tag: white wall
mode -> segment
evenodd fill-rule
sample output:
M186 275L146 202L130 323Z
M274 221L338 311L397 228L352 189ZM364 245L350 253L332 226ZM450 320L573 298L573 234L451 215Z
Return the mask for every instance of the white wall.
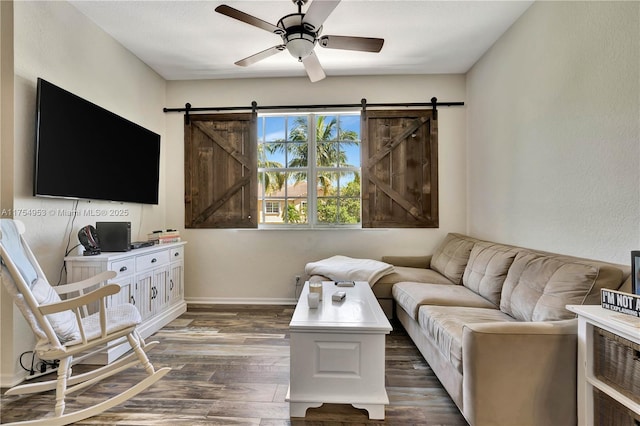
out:
M468 230L471 235L524 246L628 264L629 251L640 247L640 9L639 2L536 2L495 44L467 74L468 124Z
M276 230L184 230L184 180L183 115L175 113L167 115L168 169L176 172L167 181L167 226L181 229L187 241L185 275L187 300L191 302L268 301L291 301L294 296L294 275L303 275L305 263L337 254L358 257L379 259L382 255L393 254L421 255L430 253L435 245L443 239L447 232L466 232L465 139L466 112L464 106L439 109L439 155L440 229L306 231ZM307 78L217 80L168 82L167 103L169 107L183 107L187 101L194 107L211 106L248 106L254 99L260 105L276 105L358 103L364 97L369 102L428 102L434 95L441 101L465 101L465 78L460 75L439 76L340 77L330 77L318 83L310 83Z
M165 118L162 109L164 105L165 81L148 67L66 2L15 2L16 139L15 156L16 171L15 204L16 209L72 210L75 201L32 197L36 79L41 77L73 93L160 134L164 143ZM70 225L70 217L54 213L42 218L23 216L29 233L28 237L50 281L57 282ZM77 231L82 225L95 224L96 220L117 221L132 221L132 239L164 225L164 178L160 187L160 206L80 201L79 210L93 211L100 207L121 207L130 210L129 217L113 217L77 216L72 231L72 245L77 244ZM102 171L89 169L86 165L78 165L78 178L81 179ZM161 173L166 173L163 163Z
M13 42L14 38L13 23L13 2L0 2L0 142L0 210L9 211L13 208L13 145L14 123L14 77ZM12 355L23 347L18 335L14 335L14 326L19 330L24 329L24 322L20 318L18 309L14 307L13 299L0 287L0 312L1 316L0 333L0 340L2 348L0 354L0 383L11 383L14 378L15 363L13 356L2 356L6 354ZM1 275L0 280L5 278Z
M36 87L37 77L41 77L78 95L160 134L163 141L160 190L160 204L156 206L143 206L139 204L111 204L81 201L78 210L95 209L101 206L130 209L130 217L100 217L99 220L132 221L133 238L144 236L147 232L165 226L165 182L166 168L165 116L162 110L165 103L165 81L148 67L66 2L40 2L22 1L14 3L15 101L14 168L13 201L15 209L72 210L74 201L32 197ZM72 246L78 243L77 232L82 225L95 224L96 216L78 216L71 229L71 217L55 213L40 217L16 214L16 219L24 220L27 230L26 238L52 284L57 283L69 234ZM6 353L10 348L2 345L3 359L12 359L15 374L23 373L17 365L17 355L22 350L32 350L33 344L23 337L31 333L21 331L19 324L13 327L14 335L21 336L22 348L16 347L13 354ZM78 179L85 177L83 168L78 166ZM4 309L1 316L3 325L8 314ZM12 371L2 370L3 381ZM3 139L2 144L11 143Z

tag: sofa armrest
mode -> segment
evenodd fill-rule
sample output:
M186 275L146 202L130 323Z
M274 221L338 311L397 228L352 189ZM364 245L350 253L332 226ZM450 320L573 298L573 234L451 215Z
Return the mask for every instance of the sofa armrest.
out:
M472 425L497 424L539 425L560 424L575 424L577 420L576 388L577 366L577 319L563 321L486 323L465 325L463 329L463 413Z
M430 266L432 256L428 255L426 256L383 256L382 259L383 262L388 263L395 266L404 267L410 267L428 269Z

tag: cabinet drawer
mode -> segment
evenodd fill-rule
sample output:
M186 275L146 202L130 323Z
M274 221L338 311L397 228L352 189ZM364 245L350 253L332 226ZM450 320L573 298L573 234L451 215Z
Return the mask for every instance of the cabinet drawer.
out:
M117 273L116 279L122 276L125 276L133 273L135 269L135 261L133 257L129 258L111 262L109 264L108 269Z
M633 400L637 403L640 403L640 345L623 338L600 328L594 327L594 338L593 342L594 358L594 373L596 377L613 387Z
M144 255L137 256L135 260L136 266L136 271L141 271L156 267L165 264L169 263L169 250L160 251Z
M176 247L178 248L171 249L170 256L170 261L175 261L183 259L184 255L183 251L184 247Z
M594 424L601 426L637 426L640 422L640 415L635 414L632 410L626 407L599 390L595 388L593 389L594 395Z

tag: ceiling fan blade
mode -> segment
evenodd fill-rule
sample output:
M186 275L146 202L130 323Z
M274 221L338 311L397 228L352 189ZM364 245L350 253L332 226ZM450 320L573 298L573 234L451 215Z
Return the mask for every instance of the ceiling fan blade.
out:
M226 5L221 5L216 7L215 11L222 14L240 21L254 26L263 29L272 33L278 33L282 31L279 27L268 22L262 20L246 13Z
M310 5L303 19L303 23L308 30L317 31L340 2L340 0L314 0Z
M278 45L262 51L243 59L236 62L235 61L235 65L242 66L248 66L265 59L278 53L286 49L285 45Z
M322 47L334 49L340 49L373 52L378 53L382 48L384 43L384 39L377 38L359 37L326 35L319 38L319 43Z
M325 78L326 76L322 67L317 57L313 51L309 55L302 59L303 64L309 78L311 82L316 82L321 80Z

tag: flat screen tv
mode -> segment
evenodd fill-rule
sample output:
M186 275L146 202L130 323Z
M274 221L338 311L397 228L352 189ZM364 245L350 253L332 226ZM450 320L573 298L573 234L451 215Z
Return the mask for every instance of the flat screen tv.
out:
M160 159L160 135L155 133L63 89L39 77L37 85L36 137L34 180L34 195L39 196L154 204L158 204L159 165Z

